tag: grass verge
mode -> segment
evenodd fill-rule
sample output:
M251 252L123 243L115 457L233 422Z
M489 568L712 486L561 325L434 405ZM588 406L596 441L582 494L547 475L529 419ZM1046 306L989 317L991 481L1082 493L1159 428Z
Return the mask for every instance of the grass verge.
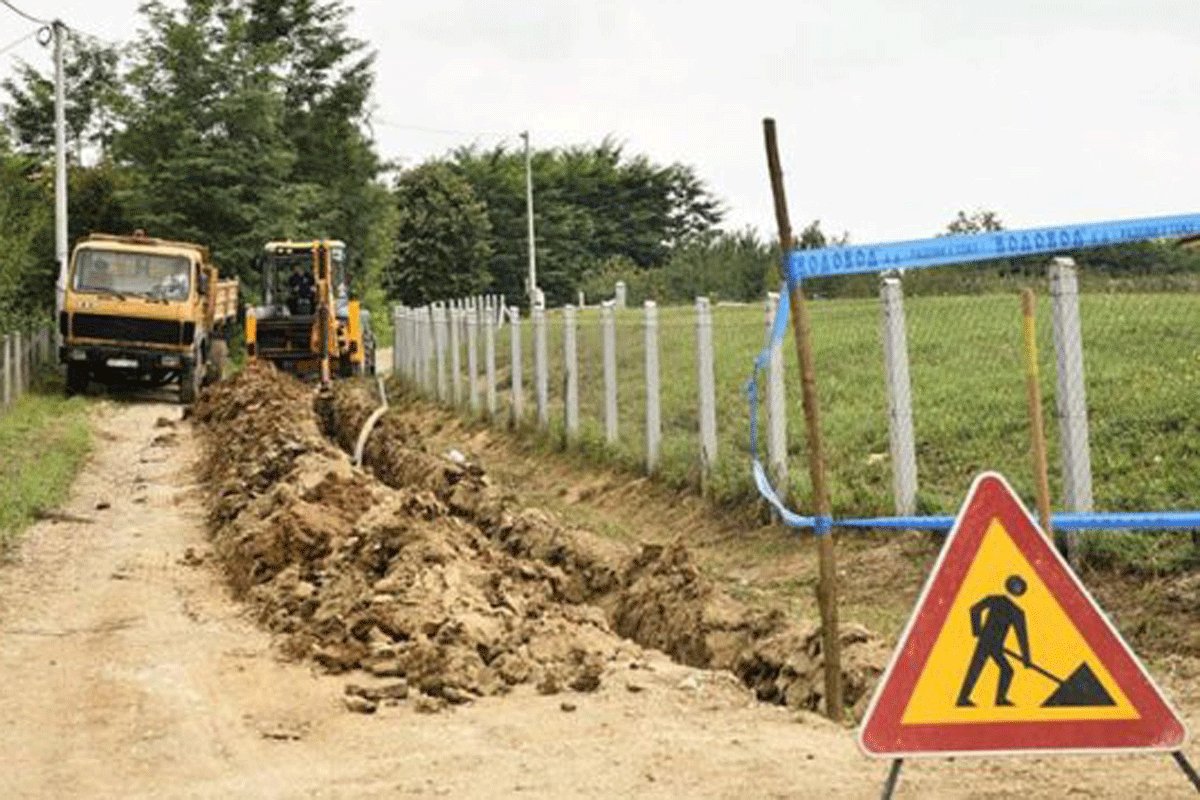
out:
M56 506L67 492L90 449L90 429L87 421L88 401L83 398L64 398L56 386L46 385L43 390L29 393L8 409L0 411L0 549L6 548L17 534L37 518L38 514Z

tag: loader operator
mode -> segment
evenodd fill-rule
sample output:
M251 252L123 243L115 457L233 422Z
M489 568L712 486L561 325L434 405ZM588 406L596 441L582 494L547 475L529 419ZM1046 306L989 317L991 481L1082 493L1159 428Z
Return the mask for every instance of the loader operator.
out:
M292 273L288 278L289 296L289 310L294 314L309 314L313 313L315 283L311 274L301 270L300 264L294 263L292 267Z
M977 643L956 703L957 707L974 707L971 695L987 661L993 661L1000 672L996 693L995 705L1002 707L1014 705L1007 696L1014 672L1005 652L1005 641L1011 628L1015 632L1023 665L1029 668L1031 659L1024 611L1005 594L986 596L970 608L972 634L976 637ZM1010 596L1019 597L1025 593L1027 585L1019 575L1012 575L1005 581L1005 589Z

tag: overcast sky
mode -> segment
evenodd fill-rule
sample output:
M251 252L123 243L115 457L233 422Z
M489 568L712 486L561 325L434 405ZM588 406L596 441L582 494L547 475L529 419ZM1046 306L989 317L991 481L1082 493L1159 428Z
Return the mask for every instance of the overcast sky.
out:
M729 226L753 225L770 236L774 229L761 137L761 117L777 117L794 223L820 218L827 231L849 231L855 243L927 236L941 230L959 208L995 208L1009 227L1200 211L1200 50L1194 40L1200 25L1200 3L1195 0L922 0L742 0L736 3L599 0L359 0L352 30L378 50L375 129L382 155L410 164L473 140L488 145L528 128L537 146L597 141L607 133L660 161L692 163L727 205ZM55 17L104 38L125 39L138 27L137 0L14 0L36 16ZM0 77L10 73L13 55L48 64L48 55L32 40L0 57ZM0 7L0 49L32 27Z

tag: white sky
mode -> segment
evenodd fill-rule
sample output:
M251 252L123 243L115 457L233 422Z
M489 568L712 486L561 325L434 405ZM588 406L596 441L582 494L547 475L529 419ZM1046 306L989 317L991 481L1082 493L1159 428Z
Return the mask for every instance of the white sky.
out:
M1010 227L1200 211L1200 50L1193 41L1200 24L1197 0L922 0L743 0L737 2L642 0L359 0L351 27L378 50L376 134L383 156L411 164L473 139L488 145L527 128L539 146L597 141L608 133L655 160L691 163L727 205L730 226L750 224L771 236L774 226L761 139L761 117L776 116L795 225L820 217L827 232L850 231L854 243L927 236L941 230L959 208L994 208ZM126 39L137 26L136 0L14 0L32 14L61 19L105 38ZM48 64L49 56L32 40L0 58L0 77L10 73L13 55ZM32 27L0 7L0 49Z

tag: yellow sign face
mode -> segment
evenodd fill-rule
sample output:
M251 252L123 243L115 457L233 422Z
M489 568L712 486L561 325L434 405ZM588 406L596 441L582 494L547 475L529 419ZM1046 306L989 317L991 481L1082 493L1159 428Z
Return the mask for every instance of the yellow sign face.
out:
M1139 719L1139 714L997 517L990 522L902 715L903 725Z

